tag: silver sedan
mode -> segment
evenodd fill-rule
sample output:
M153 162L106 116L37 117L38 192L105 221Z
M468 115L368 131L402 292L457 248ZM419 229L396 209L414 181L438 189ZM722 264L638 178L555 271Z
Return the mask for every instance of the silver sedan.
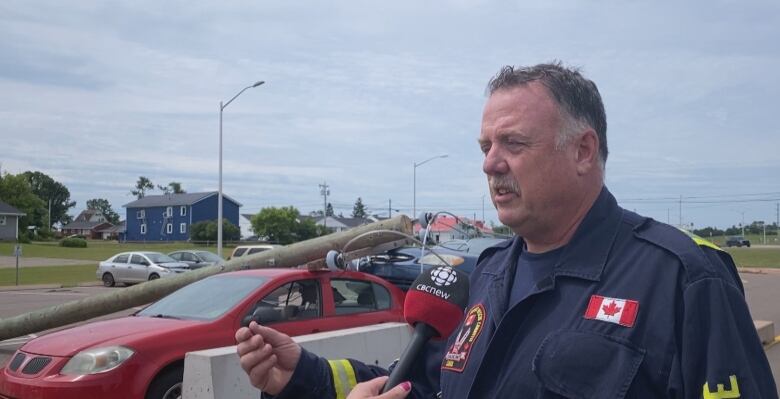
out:
M99 263L96 273L97 278L102 280L104 286L109 287L113 286L117 283L133 284L155 279L168 277L191 269L186 263L178 262L174 259L164 254L156 252L124 252L113 256L107 260Z

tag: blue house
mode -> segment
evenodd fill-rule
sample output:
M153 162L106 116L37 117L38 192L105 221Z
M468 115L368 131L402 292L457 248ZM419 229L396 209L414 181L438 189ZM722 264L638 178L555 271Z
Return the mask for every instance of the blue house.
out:
M185 241L190 239L190 225L203 221L218 220L218 191L210 192L157 195L149 195L124 205L126 209L126 241ZM239 208L243 205L223 194L223 217L235 226L239 226Z

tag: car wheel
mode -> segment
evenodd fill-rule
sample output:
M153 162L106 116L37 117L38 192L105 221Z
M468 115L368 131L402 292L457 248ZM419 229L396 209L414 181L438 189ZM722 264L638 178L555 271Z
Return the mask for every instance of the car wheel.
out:
M148 279L150 280L148 281L159 279L159 275L157 274L151 274Z
M182 398L183 366L177 366L166 371L158 375L149 386L145 399L178 399Z
M750 248L751 244L749 243L744 244L746 245L746 247Z
M104 286L107 287L111 287L115 286L115 281L113 277L110 273L104 273L102 277L102 281Z

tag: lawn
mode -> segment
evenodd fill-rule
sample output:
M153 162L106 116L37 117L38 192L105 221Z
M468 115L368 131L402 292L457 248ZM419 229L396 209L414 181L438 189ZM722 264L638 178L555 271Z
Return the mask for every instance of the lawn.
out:
M738 267L755 267L780 268L780 247L772 248L732 248L724 249L731 254Z
M29 244L22 244L23 257L34 257L91 260L98 261L105 260L119 252L128 251L152 251L166 253L182 249L192 249L207 250L216 253L216 246L207 247L199 246L189 243L119 243L111 241L88 240L88 248L72 248L60 247L57 242L36 242ZM13 256L14 243L2 242L0 246L0 255ZM226 247L222 255L230 254L232 248Z
M766 242L764 242L764 238L763 234L758 235L752 234L748 234L744 236L751 242L751 245L773 245L780 246L780 240L777 235L766 234ZM709 237L703 236L703 238L707 239L720 246L725 246L725 243L728 236L719 236Z
M19 285L44 284L50 284L75 285L82 282L97 282L98 280L95 274L97 267L94 263L89 265L62 266L40 267L32 267L20 268L19 273ZM16 279L16 268L0 268L0 286L15 285Z

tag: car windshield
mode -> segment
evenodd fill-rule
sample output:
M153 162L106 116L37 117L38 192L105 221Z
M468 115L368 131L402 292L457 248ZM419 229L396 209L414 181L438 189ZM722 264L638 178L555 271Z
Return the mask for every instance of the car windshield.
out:
M182 288L156 302L136 314L140 316L175 318L179 319L212 320L221 316L241 301L250 293L267 282L268 278L255 276L240 276L220 275L198 281Z
M200 251L196 254L206 261L211 262L218 262L222 260L219 256L211 252L205 251Z
M159 253L152 253L146 252L148 253L142 253L152 262L158 264L160 263L177 262L176 260L167 255L166 255Z

